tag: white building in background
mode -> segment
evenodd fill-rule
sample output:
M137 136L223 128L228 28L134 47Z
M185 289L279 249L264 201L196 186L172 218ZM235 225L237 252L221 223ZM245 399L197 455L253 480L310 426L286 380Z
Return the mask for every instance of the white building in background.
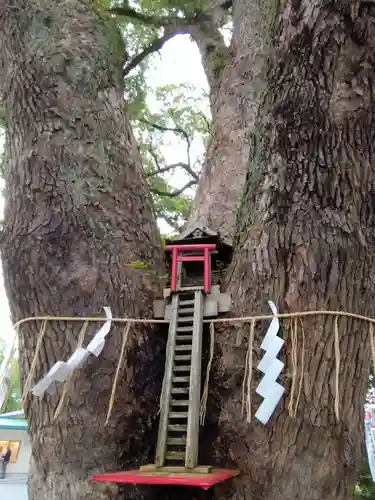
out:
M28 430L28 426L23 411L0 414L0 446L5 450L9 444L12 453L10 462L7 468L7 473L5 479L0 479L0 499L15 500L28 500L27 486L27 482L29 466L29 461L31 453L31 445Z

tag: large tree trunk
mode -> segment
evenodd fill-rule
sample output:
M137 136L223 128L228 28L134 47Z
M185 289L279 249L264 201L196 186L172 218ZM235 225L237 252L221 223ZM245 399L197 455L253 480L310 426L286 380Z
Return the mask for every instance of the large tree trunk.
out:
M221 232L226 237L232 237L236 226L236 214L245 181L246 171L250 150L250 136L255 123L258 107L264 84L264 61L269 38L267 31L272 15L271 3L248 0L234 0L233 5L233 35L229 50L224 50L223 41L213 35L214 31L212 27L208 38L209 30L193 32L202 56L202 62L210 87L210 95L212 118L212 128L204 166L197 190L194 206L188 222L188 227L192 227L199 222ZM263 16L269 10L268 16Z
M367 2L331 2L317 2L307 8L304 2L288 3L281 15L275 53L269 68L267 93L254 135L255 146L251 156L238 222L237 244L229 285L238 314L262 311L267 312L266 299L274 300L282 311L293 311L322 309L341 310L374 316L374 282L375 260L374 237L374 194L375 178L374 145L375 133L373 83L373 70L375 58L375 7ZM352 498L363 446L363 407L369 372L368 324L342 317L339 322L340 365L339 380L339 422L334 413L335 378L334 319L322 316L303 320L306 343L304 354L305 361L302 393L296 417L291 419L287 411L291 385L291 336L285 322L281 336L287 341L280 357L287 363L280 381L287 390L276 412L265 427L254 419L247 425L241 417L241 382L237 368L244 365L244 348L233 348L235 334L230 328L216 336L220 345L215 385L222 388L218 405L221 411L215 450L244 471L243 477L216 490L216 499L249 499L342 500ZM256 331L253 366L257 365L261 353L259 347L267 326L264 322ZM260 402L254 391L257 377L253 377L253 415ZM301 363L302 331L299 323L298 352Z
M140 163L132 132L124 112L122 65L124 50L120 34L112 20L96 10L94 2L78 0L51 1L0 0L0 53L6 68L4 91L7 127L5 231L3 237L2 253L7 292L14 321L36 315L91 315L100 313L102 306L109 305L115 316L144 317L149 315L153 298L157 291L155 271L160 271L162 252L152 206L140 170ZM32 461L29 486L30 500L55 500L143 498L148 495L132 487L121 495L117 486L94 483L90 479L93 472L117 470L129 465L151 460L150 450L155 440L155 418L163 364L157 331L139 328L131 330L126 361L121 370L113 415L108 425L104 426L111 386L121 343L121 328L114 328L99 359L92 357L73 378L71 389L59 418L54 422L52 417L60 396L45 396L41 401L29 396L26 405L32 440ZM56 360L66 360L76 347L80 325L54 323L48 325L34 381L44 375ZM20 339L22 378L28 373L35 349L39 325L31 323L22 328ZM88 331L85 345L99 326L95 326ZM146 270L131 264L138 261L148 264Z

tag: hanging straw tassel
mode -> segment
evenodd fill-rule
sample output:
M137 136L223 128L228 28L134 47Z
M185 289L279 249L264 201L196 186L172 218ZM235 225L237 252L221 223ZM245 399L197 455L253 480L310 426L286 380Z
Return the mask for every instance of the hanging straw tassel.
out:
M339 318L337 315L335 318L334 325L335 347L335 359L336 363L335 372L335 415L338 422L340 418L339 411L339 383L340 361L340 350L339 339L338 322Z
M253 348L255 329L255 322L254 318L251 322L248 347L247 364L248 364L247 373L247 393L246 402L247 422L250 423L251 421L251 386L253 367Z
M242 399L241 412L241 416L245 415L244 414L245 409L246 391L246 385L248 368L250 351L249 345L246 354L244 370L244 374L242 386Z
M39 354L46 331L47 321L48 320L44 320L42 324L39 332L35 351L31 366L27 378L25 382L24 389L21 401L23 407L25 402L27 394L30 388L31 383L33 378L39 356Z
M203 426L205 422L207 406L208 395L209 387L209 382L212 363L214 355L215 331L214 327L214 323L210 322L210 355L209 360L207 365L206 374L203 393L202 395L200 409L200 425Z
M62 407L69 389L70 389L72 378L73 380L73 372L69 374L67 379L64 383L63 390L59 403L55 411L53 419L54 421L57 419L61 412ZM78 340L77 345L77 349L82 347L89 322L85 321L80 331Z
M292 383L288 408L289 414L293 419L294 415L295 409L294 400L294 396L296 388L297 373L298 367L298 337L297 330L298 332L297 322L297 318L293 318L291 324L291 350L292 372Z
M300 398L302 391L303 381L304 377L305 361L305 333L302 319L300 318L301 329L302 337L302 345L301 360L301 364L300 377L298 391L296 402L294 408L293 415L294 419L296 417L299 404Z
M127 323L123 331L123 335L121 349L116 371L115 376L113 382L111 394L109 404L106 421L105 420L105 425L107 425L111 416L112 410L113 409L115 396L117 385L120 369L123 362L124 355L130 329L131 323Z

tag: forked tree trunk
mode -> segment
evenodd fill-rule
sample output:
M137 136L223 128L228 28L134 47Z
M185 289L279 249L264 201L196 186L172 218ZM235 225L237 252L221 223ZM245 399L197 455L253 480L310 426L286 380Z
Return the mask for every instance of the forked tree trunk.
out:
M269 312L266 299L274 300L282 311L293 311L327 309L353 312L374 317L375 223L374 202L375 171L374 148L375 131L373 85L373 70L375 58L375 6L367 2L340 2L287 3L277 30L277 46L269 68L267 93L254 137L256 145L251 156L240 213L235 255L230 276L229 288L232 292L237 314L261 311ZM340 350L339 395L339 421L334 414L335 376L334 319L320 316L303 320L305 337L303 385L296 418L290 418L287 407L290 401L292 364L291 335L285 322L280 335L287 341L280 358L287 363L280 381L287 390L276 412L265 427L254 419L248 425L240 418L242 393L238 367L244 365L245 349L233 347L236 333L229 329L216 335L220 345L215 384L223 387L220 397L221 412L215 449L217 454L225 455L245 473L242 477L217 489L215 497L221 500L278 500L282 498L297 500L352 499L363 446L363 408L369 372L369 353L368 324L355 320L341 318L338 325ZM255 335L254 368L263 354L259 347L268 325L263 322ZM302 327L299 322L297 382L301 374ZM253 382L253 416L261 400L254 391L259 378L254 371ZM245 340L250 329L244 326Z
M207 52L208 42L203 43L196 37L202 57L202 62L211 90L212 128L201 178L197 189L194 206L188 222L188 227L193 227L198 221L228 237L232 238L236 225L236 215L244 184L250 149L250 138L255 122L264 84L264 62L269 41L268 30L274 16L271 3L255 0L234 0L233 5L233 36L228 52L224 51Z
M109 305L114 316L144 317L150 314L153 297L157 290L157 273L162 269L160 243L152 206L140 170L140 164L134 138L125 114L122 69L124 49L120 34L112 20L100 13L91 1L66 0L57 2L20 0L16 2L0 0L0 52L6 67L4 90L7 126L5 227L2 252L6 288L14 321L33 315L103 315L103 305ZM32 463L29 482L29 500L56 500L146 498L147 493L131 488L120 493L116 485L105 485L91 482L92 472L117 470L130 465L149 461L150 448L154 445L157 402L163 367L163 357L159 354L160 335L155 331L139 328L131 330L126 360L121 370L113 415L108 425L104 426L112 382L120 350L122 328L114 328L99 359L92 358L73 378L71 388L59 418L54 423L53 416L61 391L55 396L48 395L41 400L29 396L25 407L32 437ZM43 344L34 382L44 375L56 360L66 360L76 347L80 326L61 323L50 324ZM39 326L32 322L21 329L20 346L22 378L28 373L35 350ZM97 323L86 335L85 346L98 328ZM147 265L147 270L136 264L140 262Z

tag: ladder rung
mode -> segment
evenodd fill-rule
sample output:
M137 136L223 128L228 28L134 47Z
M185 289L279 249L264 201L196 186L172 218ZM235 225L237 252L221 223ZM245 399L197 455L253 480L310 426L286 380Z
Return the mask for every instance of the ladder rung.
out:
M192 349L192 345L190 344L191 345L187 345L181 344L183 345L176 345L175 347L175 351L191 351Z
M189 392L189 388L172 388L171 393L172 394L188 394Z
M179 302L179 306L187 306L194 305L194 300L180 300ZM179 308L180 310L180 307Z
M172 383L185 382L190 382L190 377L182 376L177 376L172 378Z
M177 337L176 335L176 340L181 341L192 341L193 336L191 335L178 335Z
M168 431L175 432L187 432L187 425L180 425L176 424L174 425L168 425Z
M166 459L169 460L184 460L185 458L185 452L178 452L168 451L166 455Z
M176 355L174 358L175 361L187 361L191 360L191 355Z
M167 438L167 445L185 445L186 443L186 435L185 437L173 438Z
M176 407L176 406L183 407L189 406L189 401L187 400L171 400L170 405Z
M180 317L177 319L177 323L191 323L189 322L193 323L194 319L192 316L188 316L186 317Z
M177 327L176 330L177 334L179 332L192 332L193 330L193 326L186 326L182 327Z
M194 313L194 308L190 308L191 307L187 308L180 308L179 307L178 312L179 316L181 314L189 314Z
M172 419L187 419L188 417L188 413L186 412L170 412L169 414L169 418Z
M174 372L190 372L191 366L189 365L181 365L179 366L174 366L173 369Z

